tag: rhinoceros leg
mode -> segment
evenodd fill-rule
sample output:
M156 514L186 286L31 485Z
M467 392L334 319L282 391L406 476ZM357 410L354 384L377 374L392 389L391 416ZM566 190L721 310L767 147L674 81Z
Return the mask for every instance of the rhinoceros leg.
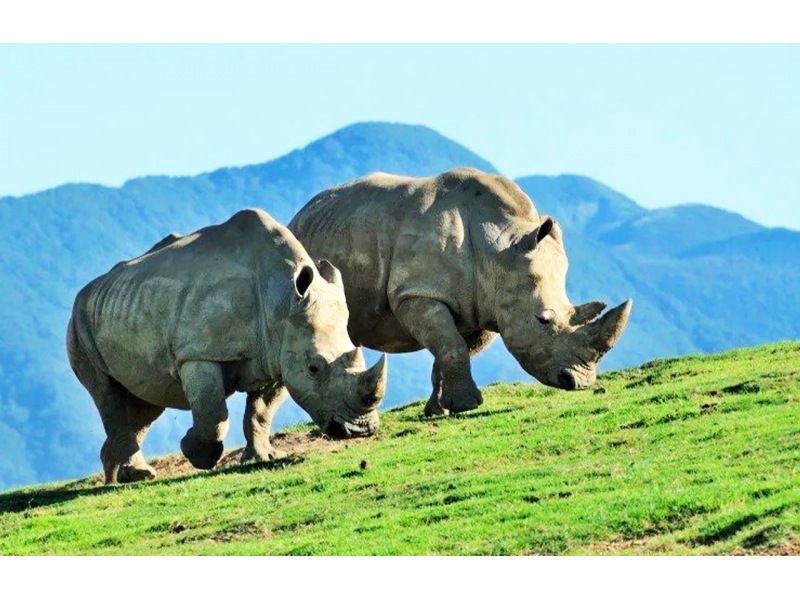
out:
M442 385L441 372L435 361L431 373L432 392L424 409L424 416L429 417L439 415L447 415L448 411L442 407L441 402Z
M248 393L243 423L245 439L247 443L241 458L241 462L254 461L266 461L283 457L285 453L277 450L270 444L270 429L274 415L287 397L287 390L280 384L273 384L258 392Z
M164 412L164 408L143 401L129 393L125 402L129 424L135 436L137 445L142 446L148 430L154 421ZM120 467L118 475L118 482L131 482L156 478L156 472L146 461L140 449L131 457L129 461Z
M197 469L211 469L219 460L223 451L223 440L228 430L228 413L221 366L217 363L211 362L194 361L184 363L180 369L180 377L184 392L192 410L193 424L181 441L181 449L184 455Z
M442 384L441 373L435 362L434 364L431 379L432 379L433 391L425 407L424 412L425 416L445 415L449 412L441 406L441 402ZM466 337L470 358L474 357L490 344L498 334L487 330L475 333Z
M100 452L106 484L137 481L155 478L155 472L145 461L138 442L136 426L132 424L128 414L127 405L129 400L136 399L115 381L98 370L94 375L80 379L91 393L101 417L107 437Z
M477 408L482 402L482 397L471 375L469 346L458 331L449 308L441 302L425 298L411 298L403 301L396 310L396 316L414 338L434 355L435 367L440 371L441 385L441 395L439 400L441 407L455 413Z
M106 484L129 481L133 481L155 477L155 473L146 463L141 453L137 435L137 430L131 423L128 412L128 404L131 399L136 399L125 388L107 374L94 366L76 339L70 321L69 355L71 364L78 378L91 395L99 412L107 438L101 448L100 454Z

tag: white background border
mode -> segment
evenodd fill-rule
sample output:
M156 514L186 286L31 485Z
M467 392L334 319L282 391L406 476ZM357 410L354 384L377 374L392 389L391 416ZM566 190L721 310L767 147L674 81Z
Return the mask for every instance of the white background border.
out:
M408 0L388 2L377 0L285 0L281 2L242 0L3 0L0 4L0 40L9 42L382 42L714 42L800 42L797 2L782 0L743 1L739 0L446 0Z
M0 42L564 42L800 42L800 22L792 2L771 0L757 2L678 0L652 2L624 0L553 0L546 2L406 0L402 2L344 0L280 2L155 0L123 1L103 0L4 0L0 6ZM622 558L538 557L474 559L466 558L216 558L18 558L0 557L0 582L3 596L137 596L234 596L242 592L258 597L322 595L327 596L488 596L531 595L586 596L770 596L795 592L799 558Z
M0 559L4 596L64 596L129 598L153 597L235 597L243 594L256 598L304 598L309 595L324 598L367 596L374 598L460 598L470 596L497 598L545 596L612 596L616 598L770 597L795 595L799 558L731 557L353 557L207 557L79 558L16 557Z

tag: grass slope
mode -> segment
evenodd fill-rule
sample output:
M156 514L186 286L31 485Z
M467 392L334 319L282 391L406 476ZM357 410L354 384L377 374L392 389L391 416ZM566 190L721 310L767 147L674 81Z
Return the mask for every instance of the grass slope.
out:
M316 439L316 448L269 466L236 467L128 486L101 488L91 479L0 494L0 554L388 554L675 553L679 554L798 553L800 544L800 343L790 342L714 355L650 362L640 368L604 374L595 390L567 393L532 385L498 385L485 388L486 404L478 411L452 418L422 419L420 403L384 413L378 439L334 443ZM297 428L283 440L302 444L310 435L308 428Z

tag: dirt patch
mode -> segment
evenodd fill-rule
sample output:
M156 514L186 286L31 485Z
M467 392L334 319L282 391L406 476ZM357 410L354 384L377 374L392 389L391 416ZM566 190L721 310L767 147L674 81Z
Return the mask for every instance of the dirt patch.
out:
M575 554L641 554L652 555L661 554L665 551L656 549L649 545L656 536L648 534L640 537L630 537L617 538L598 542L590 545L588 551L584 552L578 550Z
M345 440L333 440L316 431L304 431L291 433L279 433L272 436L271 441L274 447L286 453L289 457L311 453L333 453L345 450L352 446L363 444L372 440L371 438L353 438ZM159 479L179 477L200 473L201 470L196 469L179 453L152 458L147 461L155 468ZM243 448L225 450L219 462L212 471L219 471L240 465L240 461ZM102 486L102 476L98 474L88 479L78 481L73 484L81 486Z
M791 541L778 545L749 550L742 549L731 553L736 556L800 556L800 539L793 539Z
M261 538L265 539L272 536L272 532L260 523L254 522L245 522L231 525L214 534L205 537L204 540L216 543L227 543L236 540L241 540L245 538Z
M352 446L369 442L369 438L356 438L345 440L333 440L315 431L284 434L279 433L272 436L271 441L274 447L290 455L302 455L308 453L320 453L339 452ZM156 470L160 478L176 477L194 474L199 472L180 454L178 453L152 459L151 464ZM214 470L225 469L239 465L243 448L237 448L225 452Z
M674 547L669 543L658 543L656 535L646 535L641 537L631 538L620 538L599 542L591 545L588 554L623 554L656 555L674 553ZM745 548L738 548L729 554L733 556L800 556L800 538L794 538L783 543L769 546L760 546L749 549ZM714 553L721 555L726 553Z

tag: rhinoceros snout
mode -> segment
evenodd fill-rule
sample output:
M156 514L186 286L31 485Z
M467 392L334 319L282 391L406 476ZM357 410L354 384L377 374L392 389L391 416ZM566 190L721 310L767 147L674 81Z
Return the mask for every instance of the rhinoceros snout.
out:
M353 422L342 422L335 418L330 420L324 429L325 434L333 438L340 439L345 439L355 437L364 437L374 435L377 431L379 426L377 417L365 417Z
M588 389L594 383L596 376L594 371L575 370L570 368L562 368L557 375L557 382L554 386L568 391Z
M330 436L339 439L344 439L349 437L350 435L347 429L344 424L340 422L335 420L331 420L326 427L325 433Z
M577 383L574 375L570 371L566 369L562 369L558 375L558 381L561 388L565 390L575 390L577 387Z

